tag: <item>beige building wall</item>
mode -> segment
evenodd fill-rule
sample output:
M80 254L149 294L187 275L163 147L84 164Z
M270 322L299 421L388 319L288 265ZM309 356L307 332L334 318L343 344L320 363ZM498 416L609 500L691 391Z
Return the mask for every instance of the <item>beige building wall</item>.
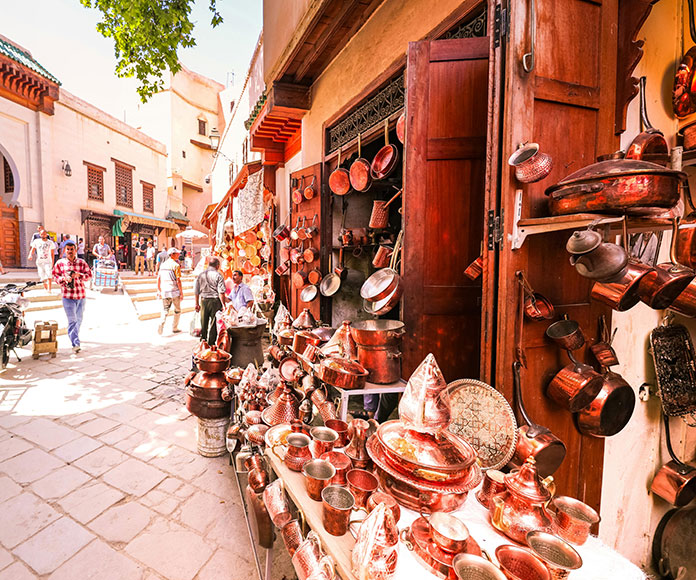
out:
M272 77L275 66L296 32L303 17L310 12L311 7L321 4L321 0L263 0L263 18L264 28L268 33L265 42L265 48L263 58L263 70L266 81Z

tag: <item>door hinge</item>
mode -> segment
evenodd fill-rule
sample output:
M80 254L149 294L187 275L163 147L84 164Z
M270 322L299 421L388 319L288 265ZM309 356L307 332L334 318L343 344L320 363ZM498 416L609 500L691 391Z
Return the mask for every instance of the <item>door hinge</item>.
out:
M497 4L495 8L494 17L494 46L499 47L503 38L507 37L509 28L508 13L508 9L503 8L501 4Z
M487 230L487 246L488 250L494 250L496 245L502 247L504 231L504 225L503 218L504 214L502 208L500 215L496 215L492 210L488 211Z

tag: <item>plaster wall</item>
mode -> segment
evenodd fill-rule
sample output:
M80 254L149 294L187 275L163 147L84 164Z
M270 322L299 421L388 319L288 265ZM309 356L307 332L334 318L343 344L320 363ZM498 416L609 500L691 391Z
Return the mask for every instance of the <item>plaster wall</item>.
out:
M660 519L671 506L648 492L652 477L669 458L664 441L659 398L653 396L646 402L637 401L635 412L628 426L619 434L606 440L600 538L631 560L649 570L653 534ZM651 123L663 131L671 147L676 144L677 120L672 113L671 96L675 70L681 59L683 38L688 39L688 25L683 21L682 4L679 0L661 0L654 7L639 35L645 40L644 55L634 74L636 78L645 75L647 79L647 107ZM621 364L614 368L637 390L645 382L655 385L654 369L648 346L650 331L661 323L663 312L654 311L641 303L629 311L613 314L613 326L618 330L614 344ZM684 459L693 460L696 454L696 430L687 428L681 420L673 419L672 434L676 452ZM627 129L621 139L622 150L626 148L639 131L639 101L637 97L630 104L627 116ZM670 232L665 232L659 262L668 261ZM685 324L694 336L696 323L677 316L677 322ZM696 187L696 168L686 167L692 187Z
M265 41L266 48L264 52L263 63L263 69L267 78L292 38L303 16L308 10L310 6L322 0L263 0L263 23L266 34Z
M154 217L164 217L166 201L166 162L164 145L132 128L65 91L61 91L61 99L56 103L55 114L51 120L50 139L50 151L43 163L43 172L51 178L51 185L44 192L45 223L47 228L59 232L76 235L82 231L80 220L80 209L91 209L101 213L112 214L115 207L127 211L144 213L141 181L154 185ZM135 167L132 173L133 185L133 207L118 206L116 202L115 165L112 158ZM104 177L104 202L88 199L87 168L85 161L105 168ZM72 170L72 177L66 177L61 170L61 159L69 160Z
M332 62L312 86L312 108L303 119L302 146L305 166L320 162L322 158L322 124L356 96L382 72L388 68L397 60L405 55L409 42L421 39L445 19L461 4L461 0L441 0L435 3L424 0L413 0L405 3L399 0L386 0Z

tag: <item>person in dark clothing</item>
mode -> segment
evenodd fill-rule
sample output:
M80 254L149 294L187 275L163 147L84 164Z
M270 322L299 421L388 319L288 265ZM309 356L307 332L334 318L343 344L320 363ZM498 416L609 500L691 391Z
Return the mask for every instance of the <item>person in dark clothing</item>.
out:
M201 314L201 339L206 341L211 345L215 344L217 339L216 313L222 309L226 301L226 290L223 277L219 272L220 260L216 257L211 257L208 264L208 268L197 277L194 287L195 310Z

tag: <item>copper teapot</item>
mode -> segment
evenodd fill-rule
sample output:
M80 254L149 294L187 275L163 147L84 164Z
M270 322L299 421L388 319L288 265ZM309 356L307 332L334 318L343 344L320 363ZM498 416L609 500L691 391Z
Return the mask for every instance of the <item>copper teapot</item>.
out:
M379 425L374 419L367 420L361 419L353 419L348 426L348 434L350 441L343 452L351 459L354 468L361 469L366 469L370 466L371 461L366 449L366 444L367 440L377 429Z
M551 514L546 510L546 505L553 495L550 490L552 478L548 478L542 482L538 475L535 459L530 456L522 466L519 471L508 474L504 478L506 490L502 493L491 498L490 506L491 522L494 527L516 542L525 544L527 532L537 530L551 532L553 522Z

